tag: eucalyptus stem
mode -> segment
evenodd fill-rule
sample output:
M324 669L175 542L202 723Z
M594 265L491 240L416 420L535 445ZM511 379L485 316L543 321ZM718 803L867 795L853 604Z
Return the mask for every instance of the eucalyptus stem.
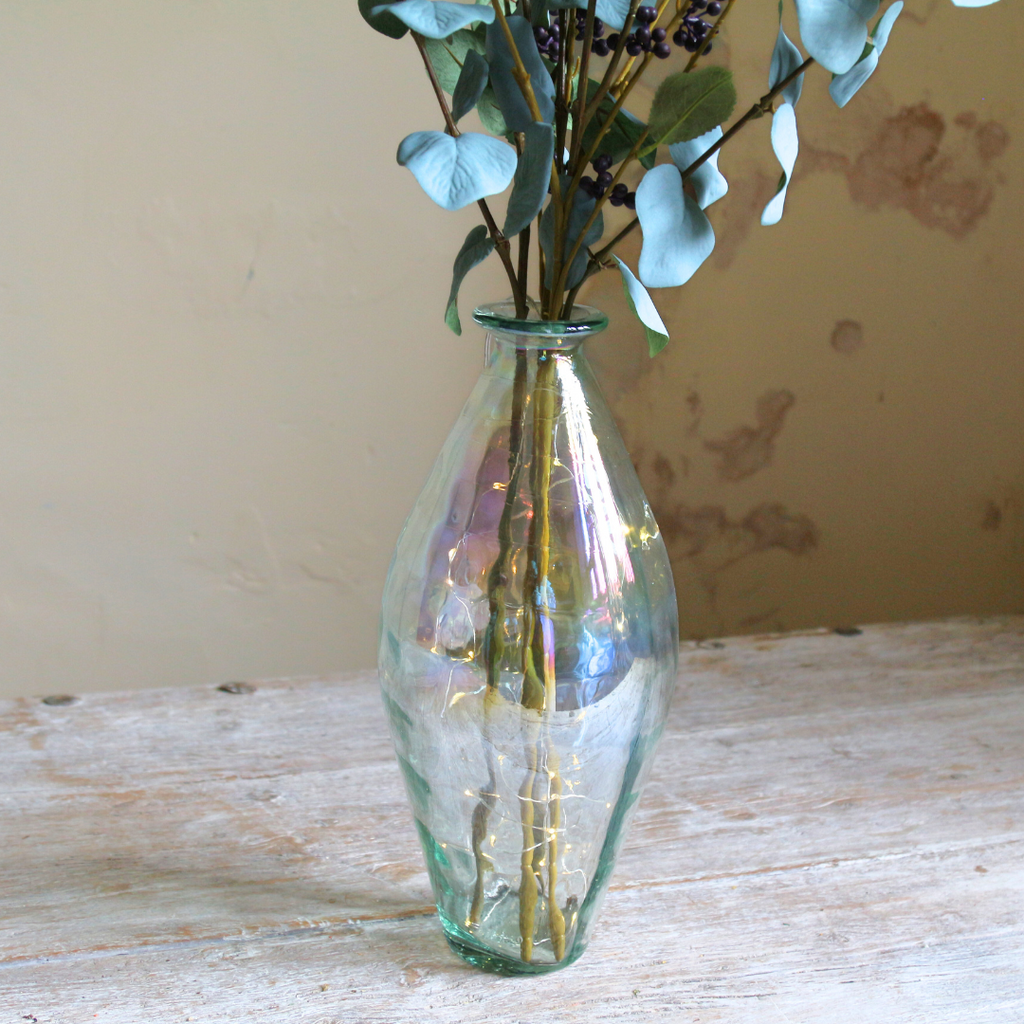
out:
M718 35L721 27L735 4L736 0L727 0L725 7L704 39L691 57L684 69L684 73L690 72L699 60L707 51L710 47L714 38Z
M484 198L480 198L477 203L510 282L518 316L526 316L527 307L525 290L519 286L516 270L512 262L509 242L499 229ZM446 99L423 43L423 39L418 33L412 32L412 37L419 51L443 115L446 126L446 133L455 138L461 134L453 118Z
M684 183L701 166L730 140L750 121L771 112L774 99L793 81L807 70L815 62L813 57L808 57L803 63L783 79L759 100L713 144L690 164L682 173ZM598 271L603 261L621 241L639 225L639 219L634 217L613 239L592 256L585 279Z

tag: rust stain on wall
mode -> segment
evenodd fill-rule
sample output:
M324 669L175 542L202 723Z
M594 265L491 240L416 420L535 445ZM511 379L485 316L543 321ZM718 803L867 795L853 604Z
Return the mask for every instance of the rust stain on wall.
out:
M757 400L756 411L757 427L741 426L731 431L721 439L704 441L705 448L717 454L719 460L717 468L719 475L723 480L734 482L750 476L770 463L774 452L774 440L781 430L787 412L795 402L795 396L787 389L767 391Z
M958 131L950 136L944 116L921 101L882 118L859 152L848 153L805 145L798 168L801 176L821 170L839 170L846 176L850 197L871 210L886 206L908 210L920 223L959 238L971 232L990 207L1000 176L988 165L1006 150L1010 133L996 121L981 122L972 111L960 113L953 122Z
M863 329L861 324L857 321L847 319L838 321L833 329L830 339L831 348L842 354L851 354L863 345Z
M782 503L761 503L740 520L731 520L723 506L709 505L693 508L681 503L672 508L663 508L657 511L657 517L671 556L696 560L703 572L710 575L717 574L740 560L771 549L779 549L801 556L817 547L819 536L816 525L806 515L791 513Z

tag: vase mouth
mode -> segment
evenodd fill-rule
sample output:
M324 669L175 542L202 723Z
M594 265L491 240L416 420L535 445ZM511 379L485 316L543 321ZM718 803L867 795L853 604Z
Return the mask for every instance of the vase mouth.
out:
M561 320L542 320L532 308L527 318L517 318L513 299L480 306L473 311L473 318L476 323L493 333L514 336L519 344L525 347L558 347L556 343L562 339L574 346L585 338L603 331L608 325L608 317L598 309L576 303L569 318Z

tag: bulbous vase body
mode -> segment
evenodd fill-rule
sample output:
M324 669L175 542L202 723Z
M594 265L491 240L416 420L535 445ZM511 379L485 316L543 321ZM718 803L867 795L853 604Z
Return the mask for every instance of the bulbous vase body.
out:
M477 966L508 973L540 973L570 964L583 952L664 721L675 680L678 652L676 599L665 546L616 426L583 354L583 340L607 324L603 315L583 307L572 322L514 321L507 306L478 309L475 319L487 330L484 370L439 457L398 541L383 597L379 665L384 701L445 934L456 953Z

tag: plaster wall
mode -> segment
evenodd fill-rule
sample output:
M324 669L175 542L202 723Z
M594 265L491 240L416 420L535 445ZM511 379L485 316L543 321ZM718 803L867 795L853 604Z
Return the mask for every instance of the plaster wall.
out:
M441 320L453 256L476 216L437 210L393 159L399 139L438 120L412 45L372 34L351 4L152 0L25 0L0 6L0 675L0 695L205 683L372 665L380 587L400 525L479 368L480 338L452 336ZM592 346L595 360L672 549L686 635L1024 608L1024 358L1021 345L1022 119L1018 64L1024 19L1010 0L980 12L912 0L872 81L842 114L830 110L822 75L808 83L799 109L804 150L782 224L767 230L756 223L776 179L764 121L720 161L733 189L712 211L719 247L683 292L656 296L676 335L666 354L650 363L614 280L597 279L588 298L611 312L616 327ZM732 39L755 32L757 45L720 47L748 101L761 94L775 5L737 5ZM462 308L507 292L494 259L467 279Z

